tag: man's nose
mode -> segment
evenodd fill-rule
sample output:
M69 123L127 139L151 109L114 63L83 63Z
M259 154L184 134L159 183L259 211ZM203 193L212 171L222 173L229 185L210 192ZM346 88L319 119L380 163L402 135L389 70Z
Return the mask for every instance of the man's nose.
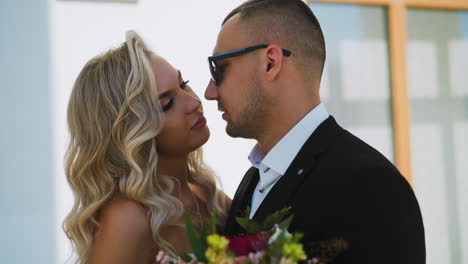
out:
M210 80L205 91L205 98L208 100L217 100L219 97L218 88L214 82L213 79L210 79Z

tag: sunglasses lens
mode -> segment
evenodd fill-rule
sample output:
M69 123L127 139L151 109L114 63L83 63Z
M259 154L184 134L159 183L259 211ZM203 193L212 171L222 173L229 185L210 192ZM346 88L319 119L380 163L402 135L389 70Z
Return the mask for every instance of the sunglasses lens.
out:
M220 79L219 78L216 65L215 62L210 60L209 62L210 70L213 80L216 83L214 84L218 84Z

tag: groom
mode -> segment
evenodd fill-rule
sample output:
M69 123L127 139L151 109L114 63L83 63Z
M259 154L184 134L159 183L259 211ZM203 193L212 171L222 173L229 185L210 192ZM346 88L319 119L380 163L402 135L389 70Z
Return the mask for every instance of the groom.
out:
M226 131L230 136L257 139L257 144L249 156L252 166L245 175L235 195L225 231L226 235L232 236L245 232L235 221L234 217L244 213L247 206L251 207L251 218L259 222L272 213L290 205L295 216L290 226L290 231L304 233L303 243L308 250L315 242L341 238L348 242L349 248L336 259L334 263L359 264L425 264L425 246L424 229L419 206L411 187L397 169L380 153L338 125L321 102L319 92L321 77L325 60L325 48L324 39L319 23L307 5L300 0L251 0L245 2L229 14L223 22L214 51L209 61L212 78L205 92L207 100L216 100L223 118L227 123Z

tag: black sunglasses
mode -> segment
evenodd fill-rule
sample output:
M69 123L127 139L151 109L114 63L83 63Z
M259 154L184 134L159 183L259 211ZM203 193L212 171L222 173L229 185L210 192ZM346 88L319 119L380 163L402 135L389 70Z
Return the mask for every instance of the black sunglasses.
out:
M223 71L217 66L216 61L219 60L228 58L242 55L258 49L260 49L268 47L267 43L266 44L258 45L245 48L228 52L211 56L208 57L208 61L212 78L216 85L219 85L223 77ZM282 52L284 56L289 56L291 55L291 51L282 48Z

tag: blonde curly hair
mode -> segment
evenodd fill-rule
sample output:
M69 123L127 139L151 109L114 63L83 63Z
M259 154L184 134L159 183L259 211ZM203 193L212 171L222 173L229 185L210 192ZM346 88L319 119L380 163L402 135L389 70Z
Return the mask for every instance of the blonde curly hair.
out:
M177 223L184 214L183 204L171 194L177 184L175 179L158 173L158 156L155 137L160 133L164 122L164 115L158 99L158 90L149 58L152 54L138 34L133 31L129 31L122 45L90 60L84 67L76 80L70 97L67 114L70 140L66 156L66 177L74 195L74 205L63 224L64 231L70 240L77 255L76 263L88 263L94 237L99 227L98 213L105 203L118 194L138 202L148 210L153 240L160 248L173 251L172 246L160 236L161 228ZM216 208L220 225L225 220L227 213L225 200L221 192L216 186L216 178L210 169L204 165L201 148L189 154L187 167L189 171L189 182L202 188L207 195L207 206L209 211Z

